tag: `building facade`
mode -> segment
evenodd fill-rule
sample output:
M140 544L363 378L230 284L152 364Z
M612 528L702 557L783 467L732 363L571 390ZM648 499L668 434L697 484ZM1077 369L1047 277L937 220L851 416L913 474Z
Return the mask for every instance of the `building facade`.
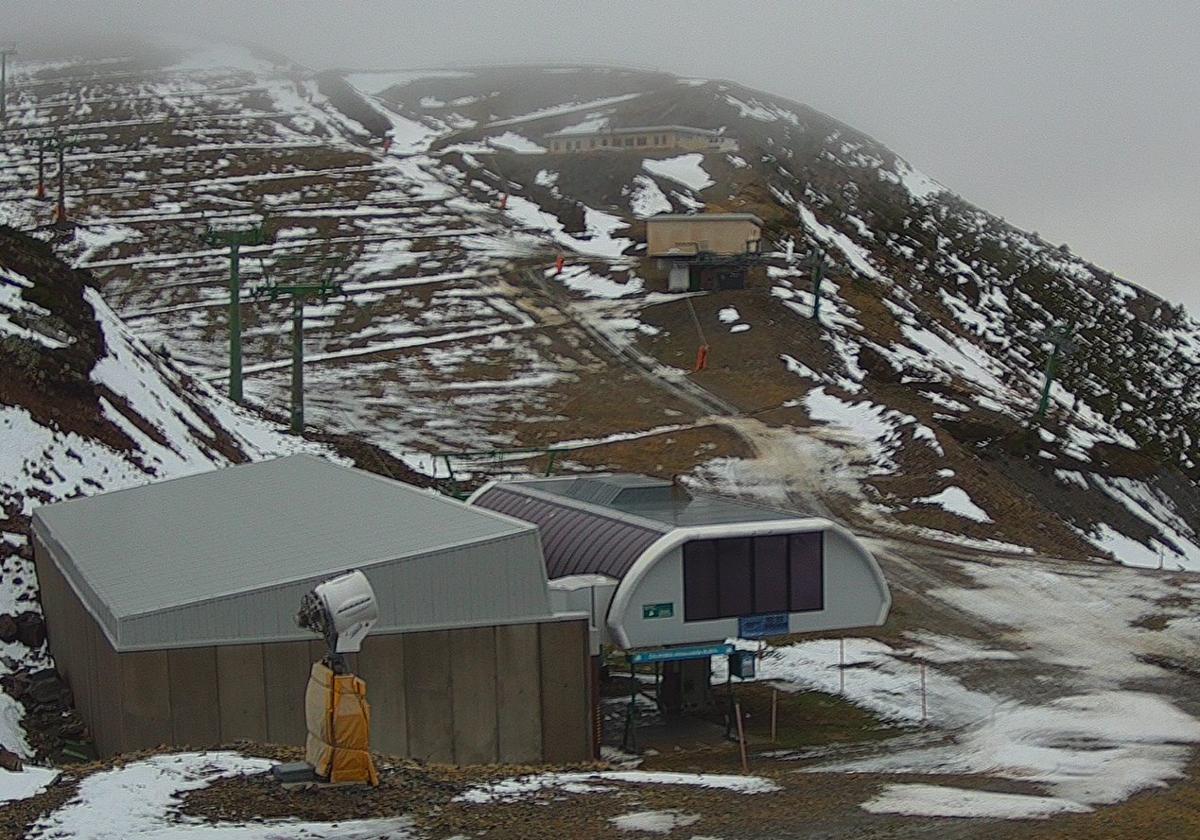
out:
M550 151L558 153L575 153L595 151L623 151L627 150L656 151L677 150L687 152L738 152L738 141L716 130L674 125L641 127L611 128L585 132L568 130L547 134L544 139Z
M448 498L303 454L48 506L33 512L33 544L50 649L102 756L161 745L204 747L236 740L304 744L304 691L312 663L325 655L325 645L293 622L301 597L317 583L353 567L366 573L380 602L380 620L350 665L368 684L373 751L447 763L578 761L592 757L591 637L586 615L553 612L536 530L517 520L484 514Z
M760 218L751 213L697 213L693 214L660 214L646 218L647 256L660 258L693 257L704 252L724 256L759 252L763 223Z
M891 607L890 591L877 561L853 535L833 522L688 491L672 482L633 475L620 474L493 482L472 496L471 503L539 525L551 582L561 581L560 598L578 608L591 604L593 625L604 628L605 640L625 650L714 643L747 635L747 621L776 628L766 636L882 625Z

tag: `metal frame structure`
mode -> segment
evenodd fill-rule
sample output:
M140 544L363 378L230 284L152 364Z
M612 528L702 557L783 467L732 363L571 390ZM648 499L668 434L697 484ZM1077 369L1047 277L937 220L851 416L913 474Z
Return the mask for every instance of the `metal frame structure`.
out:
M241 338L241 320L240 248L245 245L261 245L268 241L264 228L265 220L260 216L250 217L237 217L219 222L210 222L203 240L210 245L225 246L229 248L230 269L229 290L230 294L229 311L230 340L229 345L229 397L239 405L243 400L242 353Z

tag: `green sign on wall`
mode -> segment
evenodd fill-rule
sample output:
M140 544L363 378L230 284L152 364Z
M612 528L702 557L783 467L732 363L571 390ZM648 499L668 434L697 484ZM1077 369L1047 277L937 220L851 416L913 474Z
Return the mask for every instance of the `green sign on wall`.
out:
M665 603L647 604L643 604L643 619L650 619L669 618L673 617L674 612L673 607L673 602L663 602Z

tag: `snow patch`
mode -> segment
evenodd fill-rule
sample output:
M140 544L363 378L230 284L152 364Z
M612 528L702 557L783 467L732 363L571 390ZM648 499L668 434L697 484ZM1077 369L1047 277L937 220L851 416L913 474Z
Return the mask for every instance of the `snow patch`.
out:
M651 174L671 180L695 191L700 191L716 183L702 167L704 156L698 152L662 159L644 159L641 167Z

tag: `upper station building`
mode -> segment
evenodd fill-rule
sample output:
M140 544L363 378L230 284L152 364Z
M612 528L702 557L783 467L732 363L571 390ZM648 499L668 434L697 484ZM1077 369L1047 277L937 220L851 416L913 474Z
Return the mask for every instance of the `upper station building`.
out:
M686 152L737 152L738 144L735 139L724 135L721 131L676 125L617 128L607 128L585 131L570 128L546 134L544 138L551 152L617 151L631 149L645 151L676 150Z
M669 265L668 288L672 291L697 291L703 289L722 289L741 288L745 286L749 269L760 256L764 222L753 213L726 213L660 214L646 218L647 255Z
M102 756L166 744L202 747L240 739L300 745L305 742L304 694L312 663L325 654L325 643L295 624L301 598L317 583L351 569L362 569L378 597L381 616L350 667L367 682L372 714L372 746L376 751L440 762L574 762L592 758L591 642L587 617L553 610L536 526L378 476L304 454L44 506L33 513L33 546L51 651Z
M779 635L880 625L885 621L891 605L890 592L877 561L851 533L829 521L689 491L671 482L626 473L494 482L480 489L469 502L538 526L551 582L565 606L589 611L606 640L625 650L720 642L730 638Z

